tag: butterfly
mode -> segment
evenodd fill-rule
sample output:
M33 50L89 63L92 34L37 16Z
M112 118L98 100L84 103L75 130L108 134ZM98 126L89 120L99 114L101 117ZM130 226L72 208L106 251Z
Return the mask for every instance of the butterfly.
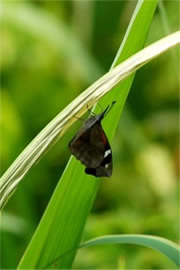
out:
M110 177L112 174L112 150L106 135L102 127L101 122L104 117L111 109L116 102L117 101L113 101L110 107L109 104L105 110L101 113L97 115L89 117L85 122L83 126L71 141L70 140L69 147L71 152L76 158L76 159L80 160L82 164L86 166L85 173L98 177Z

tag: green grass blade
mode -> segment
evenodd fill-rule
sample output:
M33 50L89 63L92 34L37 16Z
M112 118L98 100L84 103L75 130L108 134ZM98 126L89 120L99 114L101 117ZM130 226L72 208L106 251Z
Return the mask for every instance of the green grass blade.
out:
M180 30L147 47L131 57L124 61L115 68L103 76L80 95L71 103L48 124L35 138L23 151L3 175L0 182L0 208L2 209L5 204L23 178L31 168L43 155L51 146L55 144L60 137L64 134L71 125L71 124L77 120L77 116L81 116L87 109L119 82L125 78L130 74L152 59L170 48L179 44L180 42ZM133 77L133 75L119 85L121 91L119 94L120 99L119 100L119 113L122 109L125 101L124 90L127 96L128 92L125 90L130 88ZM117 125L120 114L114 114L116 123ZM116 125L113 125L114 132ZM113 96L111 93L111 100ZM113 97L116 99L117 95Z
M168 240L161 237L145 235L139 235L133 234L131 235L109 235L95 238L81 244L80 247L87 247L96 245L111 244L135 244L145 246L153 249L160 252L170 259L173 262L179 267L180 267L180 250L178 246L172 242Z
M180 43L180 30L160 40L140 51L120 64L115 68L106 74L93 84L80 95L60 113L46 126L24 150L7 170L2 177L0 183L0 191L1 195L0 200L0 209L3 207L18 185L31 168L48 150L67 130L73 122L77 121L77 115L81 116L87 108L94 104L98 99L106 94L114 86L133 72L155 57ZM119 94L122 99L119 100L119 111L123 106L123 91L123 87L132 80L127 80L119 86L122 90ZM117 113L115 120L118 121Z
M83 166L73 158L71 158L52 197L52 198L40 223L19 265L18 269L31 268L42 268L47 265L56 258L60 256L62 257L51 266L53 268L65 269L70 268L74 259L76 252L66 253L67 252L78 246L80 241L85 223L95 197L100 181L90 176L85 175ZM128 30L128 36L126 36L120 55L125 59L143 47L152 18L154 12L158 1L139 1L139 2ZM115 99L119 101L105 120L103 124L109 137L112 138L117 123L114 119L119 118L125 102L132 80L132 75L122 84L120 84L120 89L114 89L114 91L102 100L104 103L108 104ZM127 45L128 50L124 52ZM129 35L133 37L130 39ZM133 40L135 42L129 42Z

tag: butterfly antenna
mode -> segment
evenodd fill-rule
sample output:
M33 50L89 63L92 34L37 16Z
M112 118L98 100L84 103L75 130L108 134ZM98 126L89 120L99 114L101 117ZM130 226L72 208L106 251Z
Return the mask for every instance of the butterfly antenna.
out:
M106 109L104 110L103 115L104 116L108 114L116 102L117 101L113 101L111 105L108 105Z
M90 115L92 114L93 115L97 115L90 109L89 108L88 103L87 105L87 109Z

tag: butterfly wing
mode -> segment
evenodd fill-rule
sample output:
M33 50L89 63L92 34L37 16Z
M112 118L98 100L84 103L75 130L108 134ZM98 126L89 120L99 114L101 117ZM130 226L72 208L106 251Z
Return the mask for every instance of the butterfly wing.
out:
M101 162L95 166L94 167L88 166L87 167L85 170L86 173L89 174L93 175L97 177L104 177L102 176L110 177L112 174L112 151L110 145L106 136L100 124L101 123L98 123L93 127L91 136L92 138L96 138L97 136L97 140L94 141L94 145L96 149L103 149L103 157L101 157Z
M72 153L75 157L79 160L88 168L84 169L87 174L91 174L98 177L99 176L111 176L112 172L112 157L111 148L109 144L108 140L104 132L100 123L101 122L96 122L94 125L79 132L75 137L70 143L69 146Z
M84 125L77 134L72 140L69 144L70 149L72 154L86 166L85 173L93 175L97 177L105 176L110 177L112 174L112 153L110 145L101 125L101 122L104 117L110 110L115 103L115 101L113 101L111 107L107 106L105 110L101 114L91 117L87 119Z
M86 173L89 174L93 175L97 177L110 177L112 174L112 151L110 145L106 136L103 130L104 129L100 129L99 131L101 138L101 139L103 142L104 147L103 158L101 162L98 166L94 167L87 167L85 170Z
M71 153L87 167L92 167L92 168L96 167L102 162L104 155L104 146L100 139L99 129L97 124L96 124L92 127L79 132L70 143L69 146Z

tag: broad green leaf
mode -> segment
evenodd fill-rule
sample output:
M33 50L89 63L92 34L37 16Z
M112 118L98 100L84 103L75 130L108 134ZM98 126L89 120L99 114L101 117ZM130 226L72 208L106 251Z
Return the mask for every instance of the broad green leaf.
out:
M50 202L38 227L19 265L18 269L31 268L42 268L61 255L60 259L50 266L52 268L65 269L70 268L75 257L76 251L69 253L68 252L79 245L85 223L95 197L100 181L100 180L90 176L85 175L83 166L72 157L69 162L53 195ZM158 1L139 1L134 13L120 50L117 60L114 64L120 62L133 54L142 48L145 42L150 24ZM129 90L134 76L132 75L122 83L103 99L103 104L108 104L113 100L117 100L117 105L113 107L112 113L108 115L103 124L110 140L112 139L114 133Z
M125 235L109 235L95 238L81 244L80 247L87 247L96 245L111 244L135 244L145 246L151 248L160 252L170 259L172 261L179 267L180 267L180 250L178 246L172 242L168 240L161 237L146 235L138 235L134 234L130 235L123 234Z

